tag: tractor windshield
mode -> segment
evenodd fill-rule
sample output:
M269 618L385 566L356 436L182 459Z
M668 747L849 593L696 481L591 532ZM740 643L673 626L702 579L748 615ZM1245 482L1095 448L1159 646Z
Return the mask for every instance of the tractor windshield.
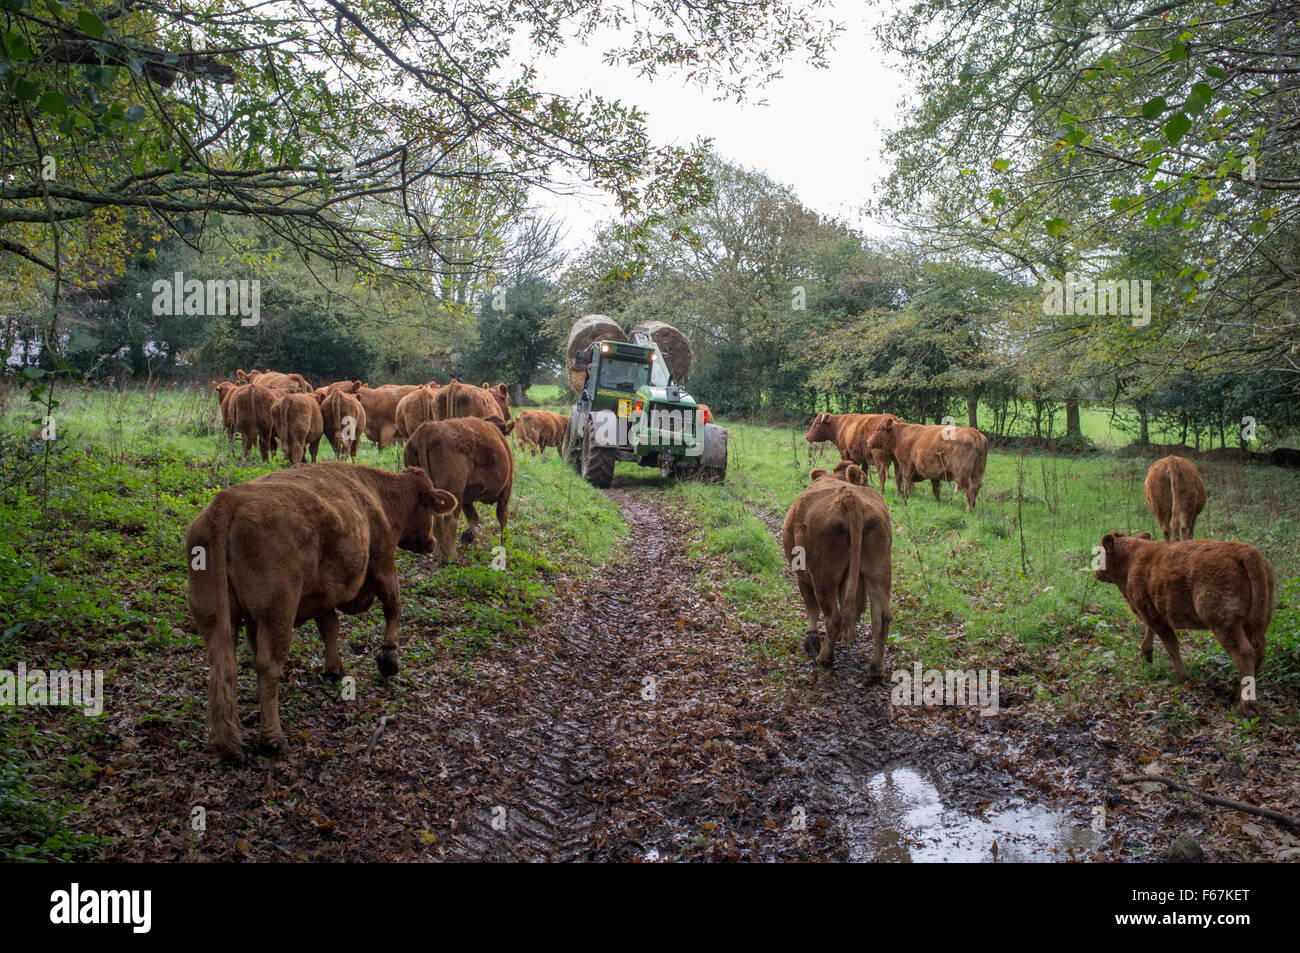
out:
M605 357L601 362L599 377L597 387L625 392L631 392L648 383L652 386L666 386L669 382L667 370L660 361L644 362Z

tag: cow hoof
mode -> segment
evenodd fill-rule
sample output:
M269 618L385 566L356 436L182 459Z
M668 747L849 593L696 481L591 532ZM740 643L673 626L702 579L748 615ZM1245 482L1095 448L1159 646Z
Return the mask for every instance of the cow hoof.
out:
M879 683L883 681L883 670L874 666L868 667L867 676L867 682L873 684Z
M266 738L262 739L260 746L264 753L271 756L276 756L284 754L288 750L289 746L287 739L282 736L277 738Z
M474 531L467 529L461 533L459 541L463 545L468 545L474 542L475 536Z
M376 656L376 662L380 675L386 678L396 675L399 669L397 651L395 647L384 646Z
M828 653L824 659L820 657L817 660L818 665L825 670L829 670L833 668L835 658L833 650L832 652Z
M344 674L341 668L338 670L323 669L322 676L326 681L334 683L340 682Z
M819 654L822 642L822 637L816 630L810 630L806 632L803 642L803 648L805 653L810 657L814 657Z
M233 766L242 765L245 759L242 748L236 747L224 747L214 749L214 752L222 763Z

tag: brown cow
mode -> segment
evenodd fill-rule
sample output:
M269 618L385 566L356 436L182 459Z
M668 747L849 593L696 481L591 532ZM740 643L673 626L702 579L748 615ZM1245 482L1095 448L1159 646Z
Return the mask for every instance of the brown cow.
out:
M210 746L228 759L242 760L240 719L237 710L236 637L245 625L257 672L263 742L277 752L288 746L278 716L278 686L294 628L314 618L325 645L327 676L337 679L344 674L337 647L338 610L359 615L379 599L385 614L385 640L376 660L381 675L392 676L398 669L400 594L394 559L396 546L421 554L433 551L432 520L457 506L451 494L434 489L425 473L415 468L397 474L340 462L321 462L281 471L220 491L190 525L186 538L189 607L207 649L210 670L208 724Z
M488 392L497 405L501 417L505 420L511 420L511 415L508 386L502 383L492 387L485 381L482 385L482 389Z
M276 400L272 406L271 411L274 431L286 459L291 466L304 461L306 450L310 450L312 461L316 461L320 441L323 435L323 419L319 405L313 395L301 393L288 393Z
M366 428L366 413L360 401L353 393L343 390L327 390L323 394L318 392L324 434L339 459L349 455L355 463L362 435Z
M1144 492L1147 505L1156 518L1165 541L1180 541L1192 539L1196 520L1206 502L1205 485L1195 465L1185 459L1172 455L1158 460L1150 466L1145 482Z
M548 447L555 447L559 455L563 458L563 446L569 423L569 418L561 414L543 410L523 409L516 416L514 434L522 445L528 447L533 457Z
M1244 716L1257 717L1256 680L1265 655L1265 636L1275 608L1275 584L1273 572L1259 550L1247 544L1209 540L1155 542L1147 532L1134 537L1113 531L1102 538L1100 567L1094 573L1097 580L1115 584L1145 629L1140 649L1144 662L1152 662L1153 635L1158 635L1170 655L1178 681L1188 681L1188 674L1180 654L1176 629L1209 629L1228 654L1242 677L1235 694Z
M314 390L301 374L254 370L246 373L238 369L237 378L242 381L256 382L266 387L288 393L298 393L311 394Z
M226 381L220 382L212 381L212 386L216 393L222 418L223 428L228 436L233 438L236 432L234 425L233 410L230 403L232 393L242 385L238 383Z
M438 420L446 420L463 417L474 417L487 418L493 416L509 419L508 404L508 395L505 399L505 413L502 412L502 392L468 385L453 380L437 392Z
M887 450L902 481L902 493L905 500L918 480L931 480L935 500L940 500L940 486L943 481L954 480L957 490L965 493L968 509L972 509L982 484L987 458L987 438L979 431L970 427L946 425L925 425L904 423L892 415L885 415L865 442L867 450Z
M459 502L454 512L440 517L435 521L434 533L440 556L446 563L454 562L458 556L456 535L460 514L464 510L468 525L460 541L467 544L477 535L480 521L474 506L476 502L495 503L503 544L508 521L508 506L514 477L514 459L504 437L516 426L496 418L463 417L422 423L412 435L405 448L404 462L407 467L418 466L428 473L434 486L451 492Z
M793 501L782 526L782 546L790 567L794 571L807 616L804 650L824 667L833 664L835 644L842 639L846 646L853 642L866 597L870 597L873 653L868 672L873 679L883 676L883 651L891 616L888 605L890 596L892 532L888 510L883 497L867 484L867 474L854 464L846 463L834 473L815 468L811 473L811 484ZM818 633L818 614L825 620L826 638Z
M356 394L366 413L365 435L380 446L380 450L397 441L396 422L396 408L401 399L416 389L419 385L384 385L377 388L362 386Z
M252 444L257 444L264 462L268 461L270 454L275 452L277 447L271 409L280 395L275 391L256 383L247 383L231 392L230 400L234 427L241 437L242 444L240 462L246 465Z
M807 443L832 441L842 458L856 463L869 474L873 465L879 476L880 491L883 495L891 457L887 450L869 450L865 448L865 441L887 414L833 414L822 412L815 417L806 435ZM897 488L902 491L901 477L896 467L895 473Z
M437 396L440 386L427 384L416 388L401 399L395 408L395 422L397 436L405 441L423 422L439 419Z

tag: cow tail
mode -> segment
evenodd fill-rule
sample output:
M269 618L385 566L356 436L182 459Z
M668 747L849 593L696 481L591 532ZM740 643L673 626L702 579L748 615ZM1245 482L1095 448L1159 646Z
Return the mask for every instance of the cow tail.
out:
M866 520L856 500L849 516L849 539L850 555L847 580L841 602L842 612L845 607L853 606L856 598L860 572L860 551ZM846 645L851 644L855 637L858 618L855 616L844 620L845 627L841 637Z
M210 745L223 754L238 757L241 750L241 735L237 709L237 669L235 635L231 620L227 563L227 540L233 513L225 501L218 497L210 510L207 562L205 571L190 570L191 583L201 589L208 589L215 612L215 624L205 639L210 668L207 722Z
M1178 496L1179 468L1175 465L1170 465L1168 469L1171 493L1170 507L1171 506L1170 516L1171 536L1178 530ZM1174 536L1175 542L1182 536Z
M342 446L342 402L340 392L336 390L330 393L326 401L330 414L331 421L329 437L329 441L336 450Z

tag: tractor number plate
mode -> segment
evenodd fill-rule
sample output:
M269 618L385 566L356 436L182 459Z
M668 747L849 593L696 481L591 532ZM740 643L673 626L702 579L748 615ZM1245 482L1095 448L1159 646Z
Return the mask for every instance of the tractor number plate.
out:
M626 418L630 417L633 401L629 400L619 400L618 403L617 416L621 418Z

